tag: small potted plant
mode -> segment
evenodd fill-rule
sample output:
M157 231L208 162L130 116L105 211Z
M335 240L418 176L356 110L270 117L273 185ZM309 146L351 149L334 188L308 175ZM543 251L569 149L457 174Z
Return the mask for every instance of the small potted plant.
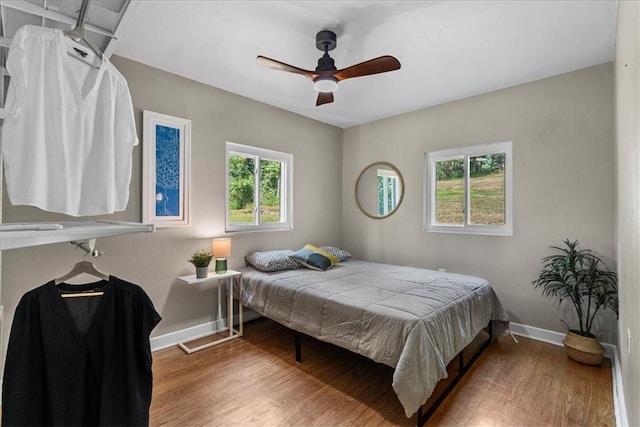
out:
M196 268L196 278L206 278L208 274L208 267L214 255L209 251L202 249L204 250L198 250L193 253L188 261L193 264Z
M604 350L593 332L593 325L596 314L602 310L611 309L618 316L618 303L617 276L615 272L608 269L604 262L589 249L578 249L578 241L572 241L564 240L565 247L550 247L558 253L546 257L542 259L543 268L538 278L530 283L537 288L542 287L543 296L557 297L560 303L566 299L570 300L575 309L579 323L579 328L572 328L563 320L569 331L564 341L565 348L569 357L579 362L591 365L599 365L602 360Z

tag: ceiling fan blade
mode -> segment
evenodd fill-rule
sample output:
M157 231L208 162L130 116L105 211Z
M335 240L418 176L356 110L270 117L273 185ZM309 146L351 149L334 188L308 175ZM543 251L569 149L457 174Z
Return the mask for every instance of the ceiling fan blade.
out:
M295 67L285 63L259 55L256 60L259 65L269 68L277 70L300 74L312 80L318 75L314 71L310 71Z
M400 69L401 65L399 61L392 56L387 55L372 59L349 67L335 72L334 76L339 80L344 80L350 78L370 75L392 71Z
M316 106L319 106L325 104L334 102L334 97L332 92L319 92L316 104Z

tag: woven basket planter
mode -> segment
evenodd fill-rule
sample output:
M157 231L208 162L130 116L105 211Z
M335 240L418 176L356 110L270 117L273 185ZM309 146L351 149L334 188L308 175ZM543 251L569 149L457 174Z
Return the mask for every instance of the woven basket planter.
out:
M596 338L584 337L570 331L563 341L568 357L578 362L589 365L599 365L602 361L605 350L604 349Z

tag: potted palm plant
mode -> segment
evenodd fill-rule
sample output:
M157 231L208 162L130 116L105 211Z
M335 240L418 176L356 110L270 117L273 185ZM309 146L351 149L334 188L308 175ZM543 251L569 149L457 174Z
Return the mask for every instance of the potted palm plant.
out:
M567 299L573 304L579 324L577 328L572 328L563 320L569 331L563 343L570 358L579 362L592 365L598 365L602 360L604 350L593 331L595 317L601 310L612 309L618 316L618 303L617 276L615 272L608 269L604 262L590 250L578 248L579 241L571 241L567 239L564 247L551 246L557 252L542 259L543 267L538 278L530 283L537 288L541 287L544 296L559 298L559 303Z
M210 251L204 250L198 250L193 253L188 261L193 264L196 268L196 278L203 278L207 277L208 273L208 267L213 257L213 255Z

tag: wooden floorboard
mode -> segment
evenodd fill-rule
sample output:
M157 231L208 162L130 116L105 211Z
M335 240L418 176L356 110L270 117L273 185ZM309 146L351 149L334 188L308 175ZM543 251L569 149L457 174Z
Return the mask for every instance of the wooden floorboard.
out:
M246 324L244 337L188 355L176 347L154 352L154 389L149 424L156 426L410 426L416 425L416 416L407 418L391 386L393 370L349 351L305 337L302 342L302 364L294 361L293 332L267 319L260 319ZM521 337L518 345L508 336L502 336L486 349L428 422L430 426L614 426L611 368L608 358L598 367L582 365L567 358L563 348ZM457 363L451 363L450 376L456 373ZM437 391L445 386L446 379Z

